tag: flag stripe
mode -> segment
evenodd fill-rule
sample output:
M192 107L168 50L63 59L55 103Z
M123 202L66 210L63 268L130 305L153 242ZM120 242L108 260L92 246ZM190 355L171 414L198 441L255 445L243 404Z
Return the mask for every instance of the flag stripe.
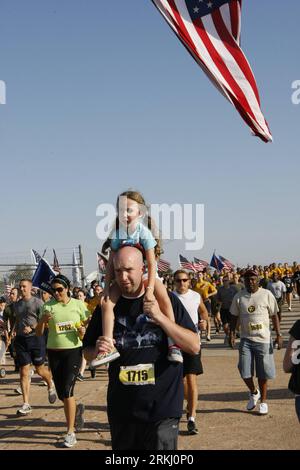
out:
M230 3L229 8L229 10L231 27L231 31L232 35L235 39L238 45L240 44L240 40L241 14L240 2L238 0L234 0ZM228 11L228 9L226 9L226 5L223 5L220 9L221 12L224 20L223 12L224 10Z
M237 71L238 73L242 66L241 74L242 72L242 82L245 78L247 80L247 84L251 86L252 91L255 95L256 101L260 106L260 100L258 91L254 76L250 66L246 59L244 54L240 48L236 43L233 38L229 33L227 29L223 20L222 16L217 9L212 15L214 22L215 30L212 31L212 37L216 33L218 36L220 45L223 46L222 50L225 54L226 47L230 54L229 61L235 58L235 64L233 61L233 65L238 67ZM233 69L234 73L236 71Z

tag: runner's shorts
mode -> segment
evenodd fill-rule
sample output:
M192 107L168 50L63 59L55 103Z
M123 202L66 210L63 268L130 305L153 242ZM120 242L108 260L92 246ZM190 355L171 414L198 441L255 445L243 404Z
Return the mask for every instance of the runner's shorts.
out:
M16 358L19 366L24 366L32 363L33 365L38 366L44 364L45 360L45 341L43 336L39 337L35 335L31 336L16 336L14 344L16 354Z
M62 401L67 398L73 397L76 380L82 361L82 347L78 348L55 350L48 349L48 359L58 397Z
M243 379L246 379L254 376L254 370L256 373L256 377L265 380L275 378L275 367L272 343L258 343L245 338L243 338L240 343L239 350L239 359L238 368Z
M198 375L203 374L203 368L201 360L201 349L198 354L194 355L188 354L184 352L182 352L183 358L183 376L187 375L188 374L193 374Z
M230 310L229 309L225 309L221 308L220 310L220 314L222 323L222 325L229 324L230 324L231 318Z

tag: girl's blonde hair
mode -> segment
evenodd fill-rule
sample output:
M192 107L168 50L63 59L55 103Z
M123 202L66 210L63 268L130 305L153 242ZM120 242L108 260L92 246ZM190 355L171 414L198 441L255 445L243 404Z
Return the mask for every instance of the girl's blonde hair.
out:
M118 196L117 201L117 209L118 211L120 197L126 197L129 199L134 201L139 204L141 213L143 217L143 221L144 225L148 227L152 234L157 244L154 249L155 255L158 259L163 252L161 240L159 232L156 226L155 222L148 213L148 206L147 206L144 198L140 192L133 190L128 190L123 192ZM119 219L117 214L114 230L119 228Z

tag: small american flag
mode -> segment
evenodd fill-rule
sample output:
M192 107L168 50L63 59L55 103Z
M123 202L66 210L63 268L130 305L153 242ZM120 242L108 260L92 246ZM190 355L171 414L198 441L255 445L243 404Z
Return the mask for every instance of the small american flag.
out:
M105 273L106 269L106 265L108 261L106 256L101 253L97 252L97 256L98 268L100 273Z
M7 282L5 285L5 289L4 293L5 297L7 297L8 298L10 294L12 289L14 288L14 284L12 283L8 284Z
M158 271L161 272L165 272L169 271L171 266L169 262L165 260L161 259L160 259L157 264Z
M196 269L193 263L188 261L186 258L179 254L179 263L182 269L185 269L191 271L196 272Z
M224 265L224 269L226 269L228 271L232 271L234 269L235 265L225 258L223 256L219 255L220 260L221 260Z
M272 137L267 123L260 108L260 100L255 78L248 62L240 46L241 12L242 0L151 0L163 16L180 40L212 82L236 109L255 135L259 137L266 142L272 141Z
M194 262L193 264L197 272L202 272L208 265L208 263L207 262L194 257Z

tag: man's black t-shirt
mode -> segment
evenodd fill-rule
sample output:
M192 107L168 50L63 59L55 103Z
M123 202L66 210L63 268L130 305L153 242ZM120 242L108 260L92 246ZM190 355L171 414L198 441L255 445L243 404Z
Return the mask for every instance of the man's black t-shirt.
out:
M109 364L109 381L107 397L108 409L108 415L116 421L123 422L128 420L133 421L155 422L166 418L181 417L183 402L182 364L168 361L167 357L168 351L167 336L159 326L149 320L143 312L143 296L135 299L121 297L114 308L115 319L114 336L120 357ZM98 337L102 334L101 311L98 307L94 313L83 341L83 347L93 347ZM196 331L189 315L180 301L174 295L170 294L176 323L185 328ZM120 367L125 367L120 377ZM154 385L152 374L154 369L155 383ZM143 382L144 377L149 378Z
M295 363L293 367L292 374L291 378L289 382L289 389L293 392L298 395L300 394L300 362L299 364L300 352L299 344L300 336L300 320L297 320L292 327L289 332L289 333L298 343L298 347L295 345L294 349L296 349L295 358Z
M293 276L293 279L295 283L299 286L300 286L300 272L299 270L295 272Z
M297 320L292 327L289 332L289 334L295 338L295 339L300 340L300 320Z

